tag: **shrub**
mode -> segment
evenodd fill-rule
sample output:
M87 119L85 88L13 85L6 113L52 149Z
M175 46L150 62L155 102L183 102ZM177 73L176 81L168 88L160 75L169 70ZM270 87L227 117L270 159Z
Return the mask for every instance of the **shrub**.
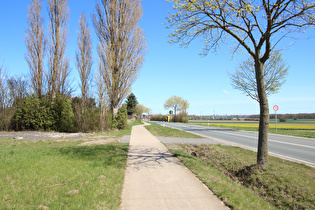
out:
M41 100L33 96L34 97L27 96L27 97L23 99L19 102L15 113L13 119L12 124L12 128L16 130L47 130L52 128L55 122L53 115L51 112L51 108L49 107L44 99Z
M168 116L159 114L157 115L152 115L151 118L152 121L167 121L167 117Z
M280 122L286 122L286 119L285 118L281 116L279 119Z
M54 100L54 102L52 106L52 110L54 115L55 123L55 127L57 131L62 132L73 132L74 130L74 116L70 100L64 95L60 95L58 94Z
M188 123L188 117L186 113L180 112L180 113L176 115L175 123L176 122ZM170 121L175 121L173 120L172 120Z
M47 97L40 99L34 96L32 97L28 96L20 101L15 112L12 123L12 128L16 130L55 130L61 132L69 132L73 131L74 127L73 123L74 121L74 116L72 108L71 103L66 96L57 95L52 104Z
M118 112L116 117L112 121L112 128L114 129L116 128L120 130L122 129L126 129L127 127L127 109L124 107L122 107L118 109Z

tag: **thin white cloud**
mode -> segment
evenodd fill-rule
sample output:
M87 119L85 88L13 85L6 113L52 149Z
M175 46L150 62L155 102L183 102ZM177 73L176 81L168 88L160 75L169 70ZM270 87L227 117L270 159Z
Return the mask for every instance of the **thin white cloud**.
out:
M230 95L231 93L226 90L223 90L224 93Z
M287 102L310 102L315 101L315 97L278 97L280 98L275 97L269 100L272 101Z

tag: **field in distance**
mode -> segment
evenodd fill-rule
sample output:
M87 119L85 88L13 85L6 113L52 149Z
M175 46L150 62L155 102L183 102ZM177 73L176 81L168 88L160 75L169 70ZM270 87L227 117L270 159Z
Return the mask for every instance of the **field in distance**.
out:
M289 135L298 136L302 137L315 138L315 119L299 119L297 120L289 119L284 122L277 122L277 134ZM189 120L189 124L208 126L216 127L229 128L240 130L254 131L258 131L259 122L257 121L232 120ZM276 133L276 123L274 119L270 120L269 133Z

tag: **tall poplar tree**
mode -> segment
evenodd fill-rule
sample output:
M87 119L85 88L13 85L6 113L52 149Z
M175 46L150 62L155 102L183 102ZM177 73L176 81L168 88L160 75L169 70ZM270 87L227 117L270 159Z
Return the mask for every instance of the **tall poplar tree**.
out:
M90 33L90 29L86 21L86 18L85 13L82 13L79 21L80 29L78 35L77 49L76 56L76 65L80 78L80 82L82 101L82 109L86 106L87 100L89 97L89 90L91 81L92 59L92 41Z
M142 15L142 11L141 0L101 0L101 4L97 3L96 6L96 12L93 16L93 20L97 36L99 40L98 48L98 52L100 63L99 65L107 96L108 96L110 109L114 118L117 113L119 107L130 91L132 85L136 80L144 59L146 44L144 33L138 23Z
M47 75L48 87L51 99L55 98L57 93L67 93L68 89L67 79L69 75L69 59L65 55L68 33L68 24L70 12L67 0L48 0L49 31L49 61L48 65L49 69Z
M43 23L43 18L41 14L42 8L42 0L32 0L30 5L28 7L28 14L27 27L25 39L26 49L27 47L27 53L25 54L25 58L29 66L31 79L31 86L33 90L34 94L41 98L43 93L44 83L43 85L44 73L44 59L47 43L44 32Z

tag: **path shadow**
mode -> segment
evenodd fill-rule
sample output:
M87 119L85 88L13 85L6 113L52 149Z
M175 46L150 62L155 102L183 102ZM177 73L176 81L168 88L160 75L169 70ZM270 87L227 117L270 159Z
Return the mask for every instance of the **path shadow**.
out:
M155 168L164 167L169 164L172 165L182 165L182 163L174 157L174 155L167 151L154 148L143 148L134 146L130 146L128 156L128 166L132 168L133 169L139 170L142 168L148 168L152 169Z

